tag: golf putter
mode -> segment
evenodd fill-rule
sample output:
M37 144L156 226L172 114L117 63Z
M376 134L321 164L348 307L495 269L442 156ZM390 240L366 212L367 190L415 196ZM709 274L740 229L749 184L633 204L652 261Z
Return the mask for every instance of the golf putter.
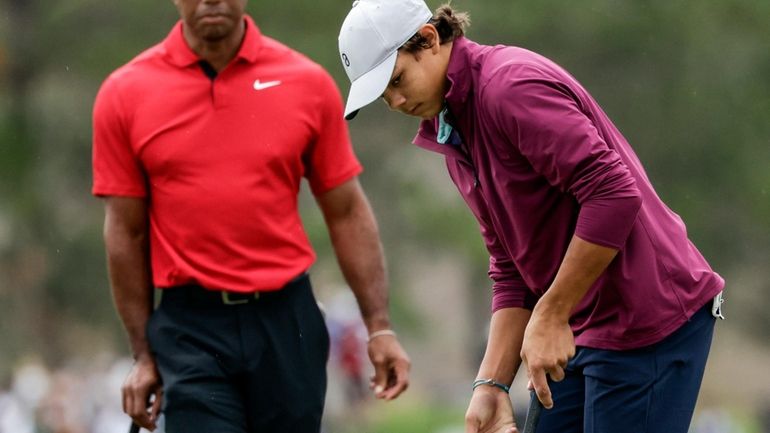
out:
M543 407L536 394L534 390L530 390L530 403L527 412L526 418L522 432L523 433L534 433L536 429Z

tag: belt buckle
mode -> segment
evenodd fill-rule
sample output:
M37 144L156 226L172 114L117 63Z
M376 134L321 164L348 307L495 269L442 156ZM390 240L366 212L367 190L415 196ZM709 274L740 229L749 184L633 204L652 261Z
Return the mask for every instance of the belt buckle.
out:
M249 303L251 299L230 299L230 292L226 291L221 291L221 295L223 304L228 305L237 305ZM259 292L254 292L253 294L254 300L259 299Z

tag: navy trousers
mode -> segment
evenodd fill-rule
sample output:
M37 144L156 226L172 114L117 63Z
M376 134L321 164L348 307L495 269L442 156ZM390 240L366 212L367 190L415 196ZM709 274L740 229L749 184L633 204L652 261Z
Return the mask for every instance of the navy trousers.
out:
M676 331L660 342L648 347L627 351L616 351L578 348L575 357L569 362L564 381L550 383L554 402L553 409L543 410L536 433L687 433L699 391L712 339L715 319L711 314L711 301Z
M315 300L307 276L303 276L279 291L262 293L257 298L252 295L233 295L223 298L221 292L210 291L196 286L186 286L163 290L163 296L148 325L148 338L162 378L164 394L163 410L167 433L316 433L320 430L326 387L326 364L329 352L329 338L324 320Z

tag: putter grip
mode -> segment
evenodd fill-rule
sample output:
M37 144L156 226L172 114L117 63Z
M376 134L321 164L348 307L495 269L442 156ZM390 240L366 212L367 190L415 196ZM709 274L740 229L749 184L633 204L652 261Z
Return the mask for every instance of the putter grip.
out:
M525 421L522 433L534 433L536 429L543 407L536 394L534 390L530 390L530 402Z
M140 431L140 425L139 427L136 423L132 422L129 431L129 433L139 433Z

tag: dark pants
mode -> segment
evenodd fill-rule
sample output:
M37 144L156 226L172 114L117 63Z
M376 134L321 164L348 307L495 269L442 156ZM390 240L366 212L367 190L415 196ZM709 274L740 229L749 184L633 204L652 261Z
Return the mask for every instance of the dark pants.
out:
M148 328L148 336L163 381L164 397L163 407L167 433L312 433L319 432L326 388L326 365L329 349L329 338L323 318L315 300L307 276L302 276L278 292L262 292L259 297L235 295L227 300L244 303L226 305L220 292L209 291L196 286L186 286L163 290L161 303L152 316Z
M550 410L543 410L536 433L687 433L699 391L711 343L715 320L711 313L710 302L675 332L660 342L648 347L627 351L615 351L578 348L575 357L569 362L564 381L550 384L555 406Z

